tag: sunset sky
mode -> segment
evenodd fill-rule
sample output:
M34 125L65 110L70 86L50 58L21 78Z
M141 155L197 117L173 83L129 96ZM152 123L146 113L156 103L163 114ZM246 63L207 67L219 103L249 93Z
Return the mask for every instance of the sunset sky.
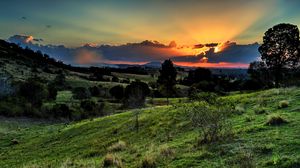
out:
M0 38L13 42L18 42L24 45L29 45L34 49L39 49L52 55L56 58L70 63L79 64L108 63L142 63L154 61L161 61L167 58L172 58L180 64L199 66L218 66L227 65L241 67L245 67L258 57L257 48L262 39L263 33L269 28L281 22L300 25L300 16L299 11L300 1L294 0L224 0L220 1L206 0L168 0L137 1L121 0L111 0L107 1L97 0L50 0L28 0L24 1L18 0L0 1ZM214 48L207 44L216 43ZM100 45L109 45L109 49L104 47ZM199 44L204 45L199 48ZM171 41L175 41L170 45ZM186 57L193 57L192 59Z

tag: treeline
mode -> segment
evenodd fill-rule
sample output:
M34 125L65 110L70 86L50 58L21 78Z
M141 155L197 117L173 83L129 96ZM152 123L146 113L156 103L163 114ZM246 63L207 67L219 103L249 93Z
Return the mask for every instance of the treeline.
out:
M111 72L127 73L136 74L146 75L149 73L148 72L145 68L136 66L128 67L120 69L121 68L105 67L82 67L69 65L65 64L61 61L59 61L53 58L46 54L44 54L40 51L34 51L27 47L23 48L18 45L13 43L9 43L3 40L0 40L0 47L1 57L4 57L13 58L21 61L21 63L25 64L30 67L37 68L39 68L49 73L57 73L51 71L51 67L53 68L67 70L75 72L90 74L109 75L111 75Z

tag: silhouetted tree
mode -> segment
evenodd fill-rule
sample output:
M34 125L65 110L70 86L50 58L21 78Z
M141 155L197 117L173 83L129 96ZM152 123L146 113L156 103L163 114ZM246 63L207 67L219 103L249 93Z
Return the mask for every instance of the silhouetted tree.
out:
M134 82L133 82L125 88L125 102L124 102L126 107L134 108L141 107L145 104L145 102L146 96L150 94L150 90L147 84L143 82L136 81Z
M204 80L208 81L211 80L212 76L212 74L210 70L205 68L197 68L197 69L189 71L189 73L187 79L186 79L188 84L190 84L190 85L194 83L197 83Z
M265 63L266 62L258 61L253 61L255 62L251 62L247 71L250 76L252 82L248 81L245 83L246 88L243 89L249 90L247 89L254 89L267 88L272 87L272 83L273 79L267 66ZM249 86L251 87L249 88L247 88ZM254 85L252 86L249 85Z
M90 93L88 89L84 87L77 87L75 88L74 88L72 92L73 94L73 98L78 99L87 99L91 97Z
M140 107L144 106L146 98L146 96L150 94L150 90L147 84L143 82L138 81L134 81L136 82L133 82L125 88L125 96L124 103L125 107L134 108ZM139 130L139 117L140 111L138 110L134 110L135 122L135 126L137 133Z
M25 82L21 84L20 83L18 94L22 97L23 97L34 106L40 107L42 104L43 100L47 98L48 96L48 91L45 85L35 79L31 78Z
M265 34L263 38L263 44L259 47L259 51L261 55L261 58L272 71L275 77L275 84L278 88L282 75L282 68L292 68L298 66L300 57L299 52L299 28L295 25L289 24L285 24L280 24L276 25L268 30Z
M120 85L119 85L112 87L109 91L109 93L115 98L119 100L121 100L124 96L124 87Z
M174 93L174 87L176 83L176 79L177 73L176 69L173 64L173 62L169 59L170 60L165 60L162 64L161 71L160 69L160 74L158 78L157 83L159 83L162 89L166 91L165 92L167 97L167 102L169 103L168 97L169 98L171 95L173 91Z
M100 88L96 86L92 86L94 87L89 87L89 90L91 94L91 96L97 97L100 96Z

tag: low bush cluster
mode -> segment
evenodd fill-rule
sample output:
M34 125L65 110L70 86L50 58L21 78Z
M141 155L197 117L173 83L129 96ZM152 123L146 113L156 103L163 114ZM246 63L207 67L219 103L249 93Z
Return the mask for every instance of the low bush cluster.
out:
M194 128L199 130L200 134L199 144L206 143L210 143L218 141L222 139L231 137L232 134L231 127L230 123L228 121L228 117L231 113L231 109L220 106L216 107L203 102L199 102L197 103L192 104L194 105L189 105L184 107L187 112L190 116L191 122Z

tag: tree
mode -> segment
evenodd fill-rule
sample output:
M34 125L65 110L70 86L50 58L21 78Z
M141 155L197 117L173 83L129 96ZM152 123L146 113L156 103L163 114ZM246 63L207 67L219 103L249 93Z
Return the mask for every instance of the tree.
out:
M41 106L44 99L48 98L48 92L47 87L36 79L30 78L25 82L20 85L19 88L18 94L22 97L24 98L34 106L39 107Z
M125 88L125 102L124 102L126 107L133 108L142 107L145 103L146 96L150 94L150 90L147 84L143 82L142 82L137 81L133 82Z
M78 99L87 99L91 97L91 95L88 89L84 87L76 87L78 88L74 88L72 92L73 94L73 98Z
M255 61L250 63L247 73L250 75L251 81L246 82L246 88L243 89L249 90L248 89L252 90L253 89L268 88L272 86L272 80L273 82L272 76L271 76L267 66L265 63L266 62L259 61Z
M53 84L60 90L64 90L62 89L66 88L66 77L63 71L60 70L58 74L55 78L53 82Z
M146 98L146 96L150 94L150 90L147 84L143 82L138 81L134 81L136 82L133 82L125 88L125 96L124 105L127 107L131 108L135 108L144 106ZM137 133L139 130L139 115L140 111L138 110L134 110L135 122L135 126Z
M259 51L261 55L261 58L272 71L275 77L275 84L278 88L282 75L282 68L293 68L298 66L300 58L299 51L299 44L300 46L299 37L299 30L296 25L288 24L283 23L276 25L268 30L265 34L263 38L263 44L259 47Z
M210 70L205 68L197 68L197 69L189 71L189 73L187 79L188 84L198 83L199 82L204 80L208 81L211 80L212 76L212 74Z
M169 104L169 100L168 99L171 95L174 90L174 87L176 83L176 79L177 73L176 69L173 64L173 62L169 59L170 60L165 60L162 65L162 67L160 71L160 74L158 78L157 83L161 85L161 88L165 89L167 98L168 105Z
M124 96L124 87L120 85L119 85L112 87L109 91L109 93L115 98L119 100L121 100Z

